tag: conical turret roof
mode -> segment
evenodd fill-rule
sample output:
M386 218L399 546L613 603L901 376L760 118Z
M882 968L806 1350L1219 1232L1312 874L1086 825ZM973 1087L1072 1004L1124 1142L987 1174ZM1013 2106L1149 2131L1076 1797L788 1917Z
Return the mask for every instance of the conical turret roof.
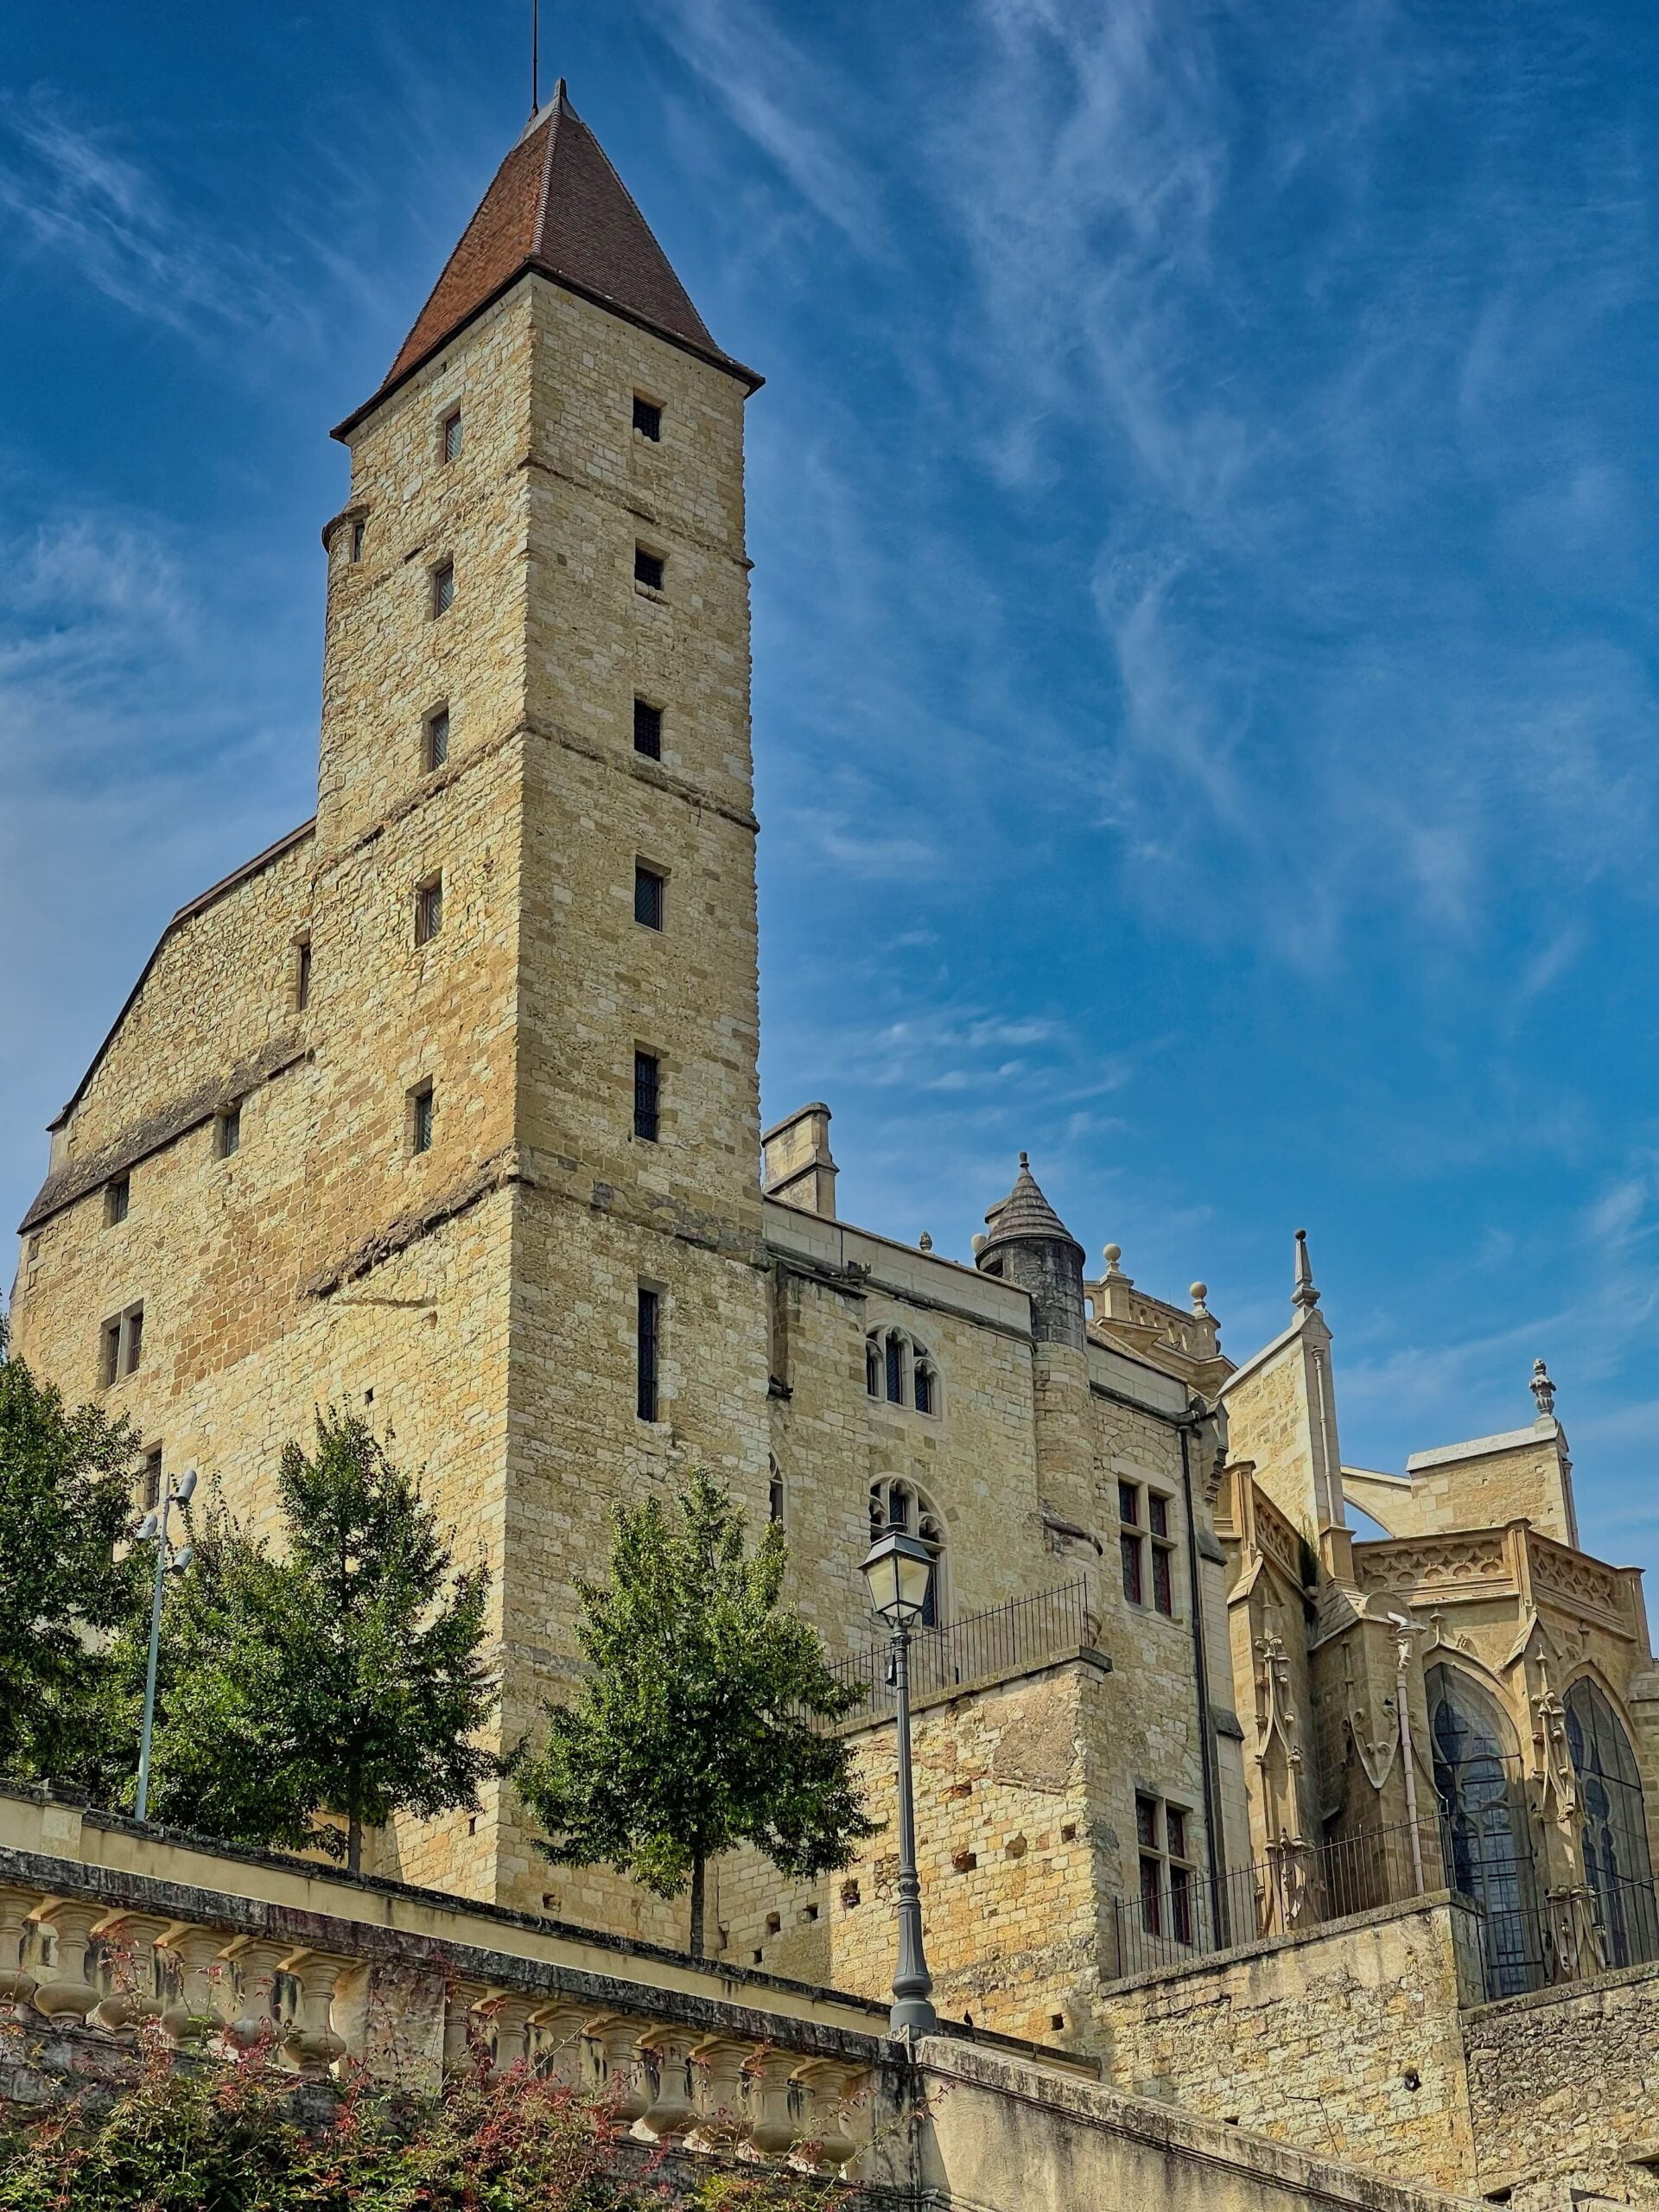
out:
M983 1250L1013 1241L1063 1242L1074 1247L1082 1260L1082 1249L1052 1207L1030 1172L1027 1153L1020 1153L1018 1173L1009 1196L988 1211L986 1217L988 1233Z
M537 270L578 294L758 387L762 379L717 346L641 213L588 127L575 112L561 79L552 100L533 120L502 163L377 393L339 428L342 435L529 270Z

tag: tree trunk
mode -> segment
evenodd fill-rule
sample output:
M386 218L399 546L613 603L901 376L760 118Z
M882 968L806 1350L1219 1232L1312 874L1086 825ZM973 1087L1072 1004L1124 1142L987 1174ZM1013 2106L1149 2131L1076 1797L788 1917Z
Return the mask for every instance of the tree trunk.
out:
M353 1874L360 1872L361 1853L363 1826L360 1815L354 1809L348 1816L346 1865L348 1872Z
M705 1955L704 1933L706 1860L700 1855L694 1859L690 1890L689 1949L693 1957L701 1958Z

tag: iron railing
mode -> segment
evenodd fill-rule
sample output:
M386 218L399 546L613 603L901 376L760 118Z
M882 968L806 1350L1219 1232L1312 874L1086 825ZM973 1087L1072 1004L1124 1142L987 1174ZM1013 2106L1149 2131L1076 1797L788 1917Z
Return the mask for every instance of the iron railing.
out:
M908 1668L912 1700L1017 1671L1096 1643L1096 1625L1090 1606L1088 1577L913 1636ZM894 1708L888 1646L883 1643L836 1663L832 1670L840 1680L860 1688L866 1694L855 1718L864 1721L887 1717Z
M1541 1898L1529 1895L1512 1904L1496 1906L1489 1896L1480 1923L1485 1994L1494 1999L1659 1959L1659 1897L1652 1878L1630 1879L1599 1875L1575 1889Z
M1319 1846L1285 1843L1256 1865L1226 1870L1212 1881L1199 1870L1149 1854L1141 1856L1140 1893L1114 1900L1117 1975L1126 1976L1173 1970L1218 1948L1289 1933L1406 1898L1443 1885L1440 1838L1433 1823L1368 1831Z

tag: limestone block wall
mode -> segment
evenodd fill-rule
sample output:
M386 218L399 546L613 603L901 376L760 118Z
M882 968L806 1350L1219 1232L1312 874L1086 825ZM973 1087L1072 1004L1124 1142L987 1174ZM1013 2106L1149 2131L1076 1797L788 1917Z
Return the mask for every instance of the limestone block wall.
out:
M1568 2185L1622 2202L1659 2202L1659 2086L1655 2078L1654 2052L1659 2034L1659 1966L1649 1965L1599 1977L1594 1983L1548 1989L1472 2010L1463 2021L1470 2111L1478 2161L1474 2188L1483 2194L1512 2188L1516 2201L1543 2209L1583 2200L1566 2194Z
M1143 1979L1103 1992L1097 2005L1109 2076L1116 2084L1384 2174L1455 2191L1467 2188L1475 2172L1475 2139L1464 2081L1459 2002L1479 1993L1479 1974L1471 1912L1459 1900L1443 1897L1333 1922L1302 1936L1217 1955L1184 1973Z

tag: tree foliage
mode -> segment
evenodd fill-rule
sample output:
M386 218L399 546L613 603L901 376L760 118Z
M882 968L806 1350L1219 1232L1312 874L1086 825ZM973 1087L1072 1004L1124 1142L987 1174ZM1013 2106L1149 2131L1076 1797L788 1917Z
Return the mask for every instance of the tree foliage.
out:
M742 1516L718 1482L696 1471L671 1515L656 1499L617 1510L607 1581L576 1580L583 1615L577 1634L588 1668L574 1703L549 1705L546 1745L515 1765L518 1789L548 1832L541 1848L557 1864L607 1863L664 1898L691 1890L690 1949L702 1955L704 1874L708 1859L742 1841L756 1846L785 1873L798 1879L849 1863L853 1844L874 1833L855 1789L849 1746L811 1724L850 1713L861 1694L831 1673L816 1630L780 1603L788 1553L782 1529L772 1525L751 1553Z
M68 1410L56 1389L38 1382L24 1361L10 1353L4 1321L0 1319L0 1774L87 1781L108 1738L118 1675L110 1637L142 1605L142 1563L116 1560L117 1545L130 1529L137 1449L131 1432L89 1405Z
M248 1535L219 1505L201 1516L192 1568L168 1592L150 1801L154 1815L236 1841L296 1847L335 1838L315 1817L326 1809L346 1817L347 1863L359 1866L362 1828L403 1809L426 1815L476 1808L478 1786L495 1761L474 1738L493 1709L494 1693L483 1654L489 1573L482 1564L458 1572L431 1510L358 1417L319 1414L313 1452L288 1446L276 1478L285 1538L279 1550Z
M0 2212L842 2212L849 2192L790 2173L719 2169L671 2177L658 2158L620 2139L613 2113L520 2067L492 2081L464 2076L435 2099L381 2092L354 2080L325 2124L306 2124L291 2073L257 2062L175 2071L169 2055L152 2042L138 2078L102 2114L69 2100L47 2112L0 2107Z

